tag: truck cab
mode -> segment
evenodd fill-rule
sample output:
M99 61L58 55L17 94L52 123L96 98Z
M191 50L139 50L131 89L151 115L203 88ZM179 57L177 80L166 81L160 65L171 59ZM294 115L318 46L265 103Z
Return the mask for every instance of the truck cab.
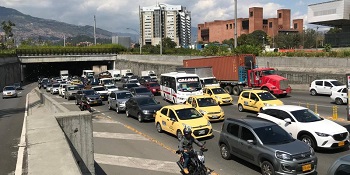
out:
M83 70L83 72L82 77L88 79L93 78L95 73L93 70Z
M248 85L249 87L256 88L260 88L260 89L268 91L276 95L282 96L286 96L287 94L291 93L291 88L289 85L288 79L277 74L275 69L273 68L257 68L249 70L248 71L247 79Z
M131 70L132 69L123 69L125 70L121 70L121 74L122 76L126 76L130 78L131 77L134 75Z
M220 85L216 78L214 77L207 77L203 78L200 78L201 83L203 87L220 87Z

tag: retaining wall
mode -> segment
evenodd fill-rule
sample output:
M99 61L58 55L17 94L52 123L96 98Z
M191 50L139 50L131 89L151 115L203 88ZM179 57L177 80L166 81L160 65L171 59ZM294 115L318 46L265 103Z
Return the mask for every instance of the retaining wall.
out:
M16 82L20 82L21 80L21 70L20 65L17 58L16 58L10 57L12 58L0 58L0 91L2 91L2 88L7 85L12 85Z

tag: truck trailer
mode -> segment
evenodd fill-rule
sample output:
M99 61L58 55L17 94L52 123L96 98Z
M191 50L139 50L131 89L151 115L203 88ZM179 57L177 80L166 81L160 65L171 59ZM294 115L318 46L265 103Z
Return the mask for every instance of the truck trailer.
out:
M212 67L179 67L175 69L177 70L175 71L180 72L185 72L191 74L197 74L200 78L201 84L204 86L220 86L216 78L213 74L213 72Z
M243 55L227 56L216 57L193 59L187 60L183 60L183 67L212 67L214 75L218 81L221 87L228 91L230 94L239 95L243 90L243 88L257 88L265 90L270 92L276 95L283 97L290 93L291 93L291 88L289 85L288 79L277 74L275 68L258 68L255 55L247 54L241 54Z

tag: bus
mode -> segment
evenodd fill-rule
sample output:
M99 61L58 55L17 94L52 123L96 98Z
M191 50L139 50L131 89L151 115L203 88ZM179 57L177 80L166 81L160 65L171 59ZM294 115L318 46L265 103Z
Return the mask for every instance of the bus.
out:
M190 74L182 72L173 72L169 73L161 74L160 79L160 89L161 95L165 101L166 100L167 100L175 104L185 103L188 97L194 95L203 95L202 87L199 76L196 74Z

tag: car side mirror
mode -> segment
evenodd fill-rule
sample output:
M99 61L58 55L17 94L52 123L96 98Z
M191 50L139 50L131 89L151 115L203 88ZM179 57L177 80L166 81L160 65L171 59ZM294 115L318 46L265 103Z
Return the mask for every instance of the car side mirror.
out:
M252 140L248 140L246 141L250 144L256 145L258 143L256 141Z
M285 118L284 120L285 122L290 124L292 122L290 118Z

